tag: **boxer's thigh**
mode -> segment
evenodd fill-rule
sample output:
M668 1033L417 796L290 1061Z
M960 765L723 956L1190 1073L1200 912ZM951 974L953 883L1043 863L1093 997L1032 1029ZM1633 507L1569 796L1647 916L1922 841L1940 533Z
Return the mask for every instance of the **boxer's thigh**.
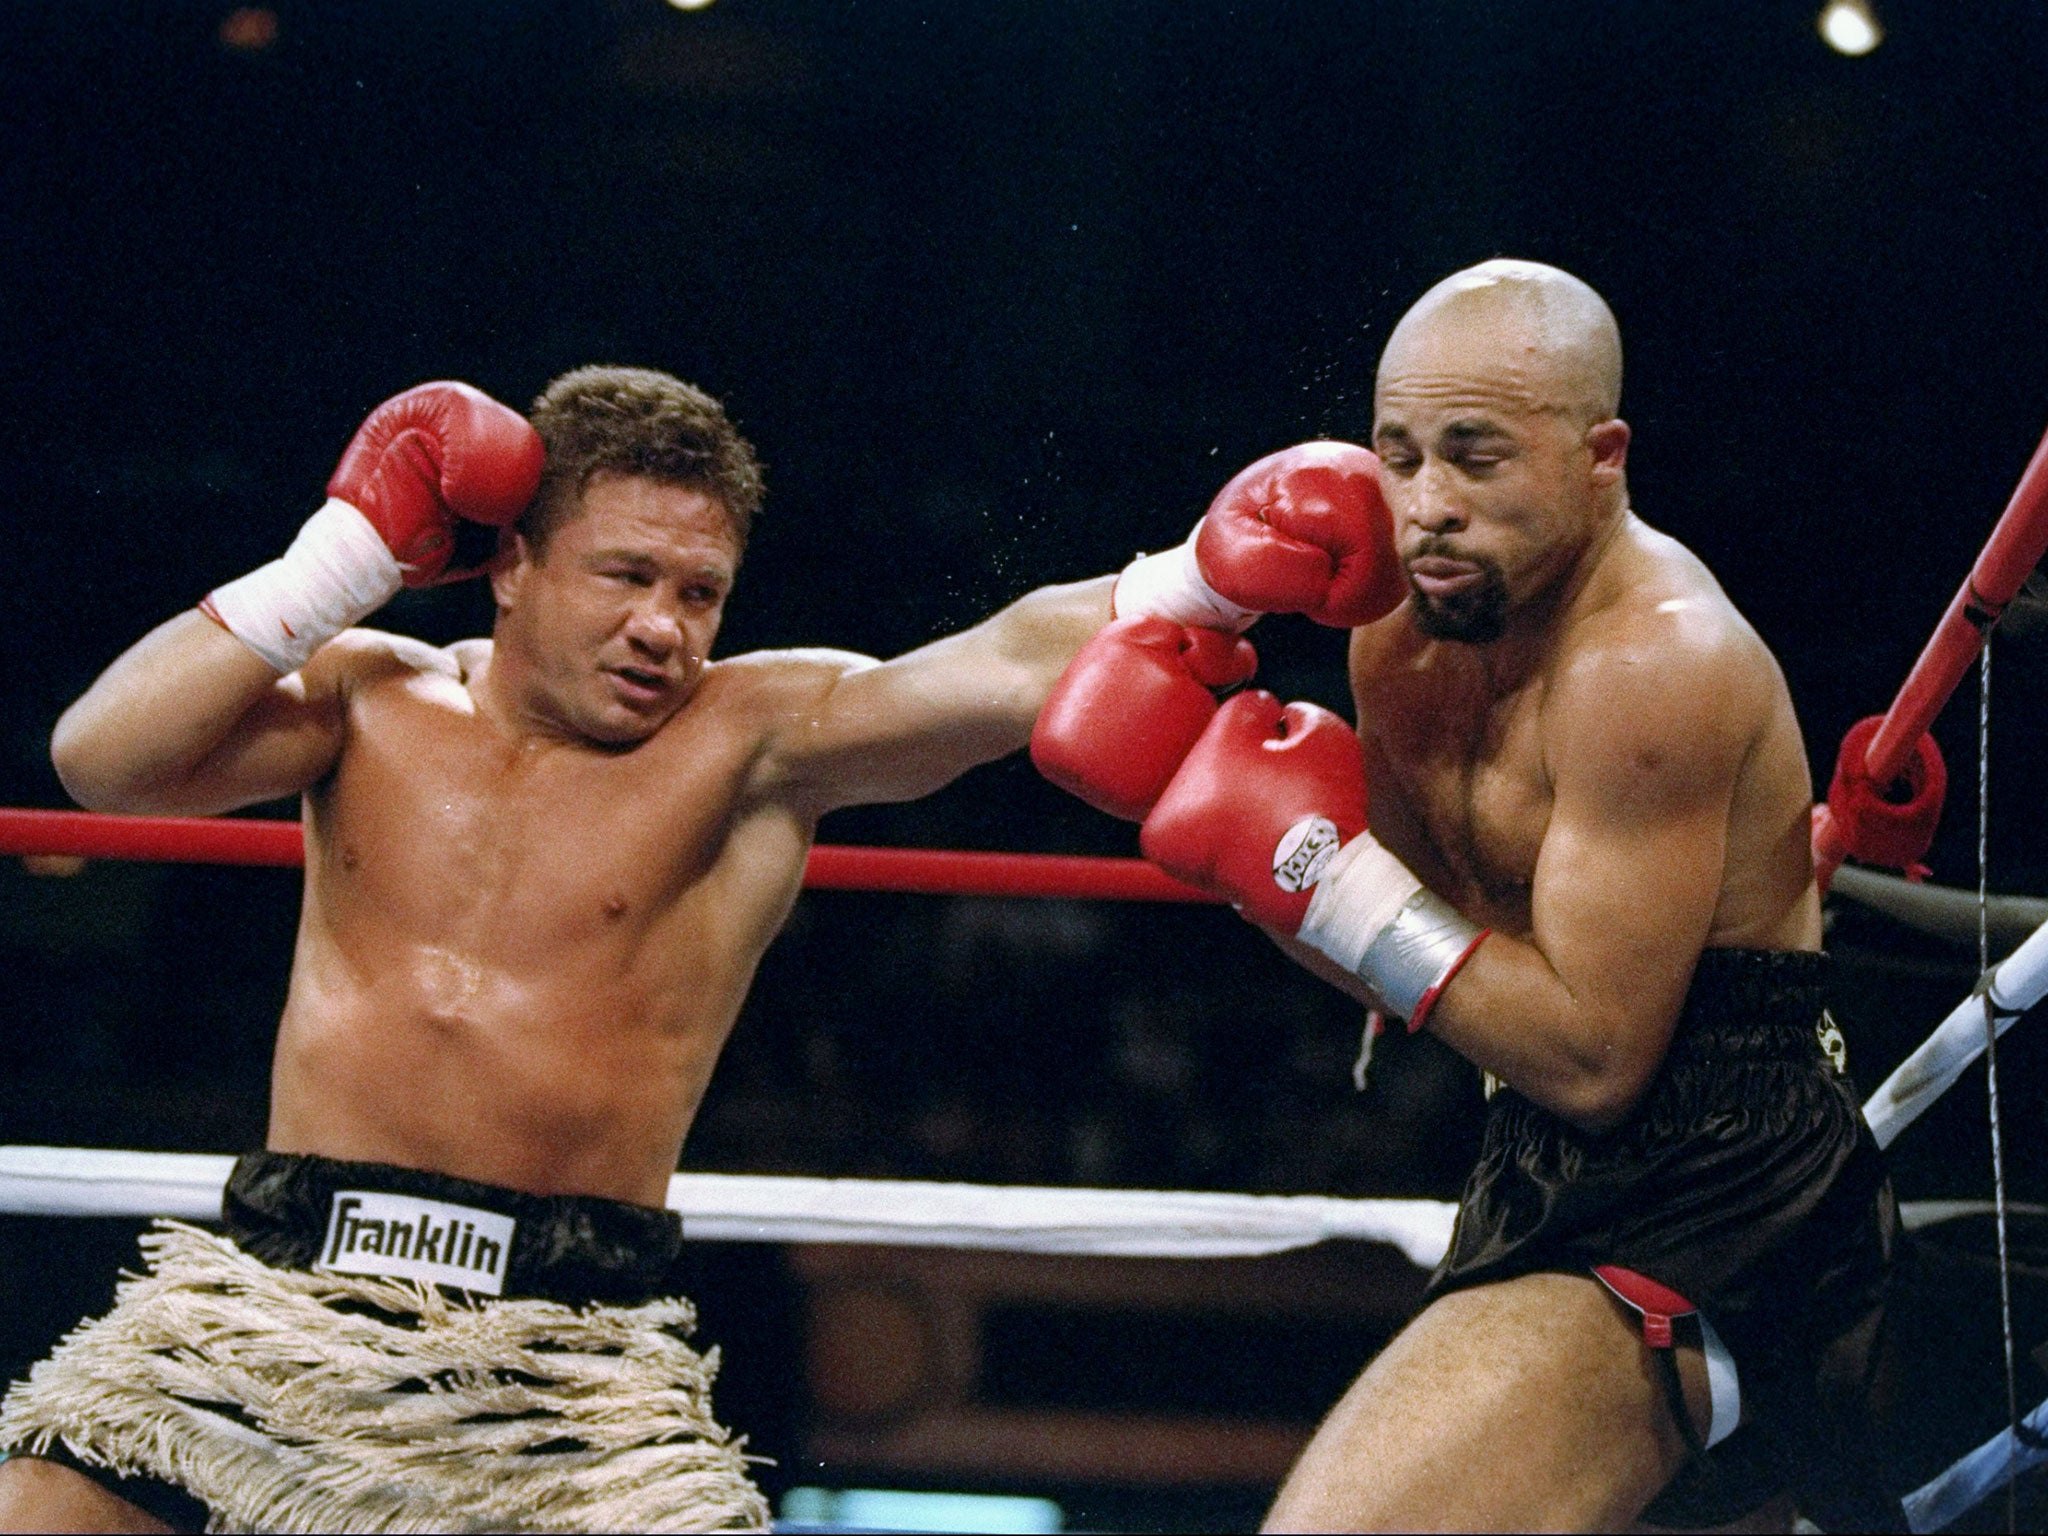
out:
M1626 1528L1687 1457L1637 1320L1588 1275L1540 1273L1448 1294L1434 1302L1381 1352L1322 1424L1286 1481L1267 1523L1270 1530L1597 1530ZM1706 1400L1705 1372L1696 1351L1681 1352L1681 1368L1699 1423Z
M161 1533L175 1530L73 1469L37 1457L14 1456L0 1463L0 1532L95 1533Z

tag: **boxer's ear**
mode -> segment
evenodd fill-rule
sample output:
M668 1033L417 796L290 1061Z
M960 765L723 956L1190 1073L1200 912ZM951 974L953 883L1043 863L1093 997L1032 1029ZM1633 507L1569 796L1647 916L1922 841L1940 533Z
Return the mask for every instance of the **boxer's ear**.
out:
M1587 431L1586 442L1593 459L1593 474L1596 481L1604 482L1618 477L1625 471L1627 450L1632 434L1628 424L1616 417L1595 424Z
M487 569L497 608L508 609L514 607L536 560L535 552L524 533L512 529L502 543L497 557Z

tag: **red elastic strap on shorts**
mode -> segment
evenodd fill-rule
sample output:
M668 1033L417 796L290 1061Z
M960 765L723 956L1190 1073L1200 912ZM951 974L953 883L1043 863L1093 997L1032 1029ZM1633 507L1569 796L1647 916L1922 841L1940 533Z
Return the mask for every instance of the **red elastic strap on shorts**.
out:
M1484 940L1491 934L1491 928L1482 928L1462 952L1456 957L1437 980L1422 996L1407 1022L1407 1032L1412 1034L1420 1030L1439 997Z
M1641 1315L1645 1342L1650 1348L1667 1350L1674 1347L1674 1323L1676 1319L1692 1315L1697 1309L1683 1295L1633 1270L1617 1265L1597 1265L1592 1272L1609 1290Z

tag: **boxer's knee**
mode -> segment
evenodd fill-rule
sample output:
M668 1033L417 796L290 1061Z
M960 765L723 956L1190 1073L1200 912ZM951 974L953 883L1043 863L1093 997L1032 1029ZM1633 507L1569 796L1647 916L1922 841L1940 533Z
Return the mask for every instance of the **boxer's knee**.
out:
M88 1477L68 1467L39 1457L13 1456L0 1463L0 1532L89 1533L166 1533L175 1529L108 1491Z

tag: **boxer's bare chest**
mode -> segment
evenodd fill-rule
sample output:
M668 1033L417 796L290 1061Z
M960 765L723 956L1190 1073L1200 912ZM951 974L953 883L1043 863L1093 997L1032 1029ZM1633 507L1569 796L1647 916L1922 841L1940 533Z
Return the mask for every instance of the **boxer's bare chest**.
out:
M353 701L349 740L334 776L313 798L324 858L320 878L337 905L374 909L383 925L454 937L469 920L510 930L535 947L647 931L715 865L730 826L752 745L712 708L674 721L654 738L626 752L552 740L511 740L480 716L459 679L426 676L382 682Z
M1546 684L1540 673L1502 692L1456 656L1432 652L1356 669L1364 711L1375 831L1433 887L1465 909L1508 931L1527 931L1535 864L1548 828L1553 800L1544 760L1542 707Z

